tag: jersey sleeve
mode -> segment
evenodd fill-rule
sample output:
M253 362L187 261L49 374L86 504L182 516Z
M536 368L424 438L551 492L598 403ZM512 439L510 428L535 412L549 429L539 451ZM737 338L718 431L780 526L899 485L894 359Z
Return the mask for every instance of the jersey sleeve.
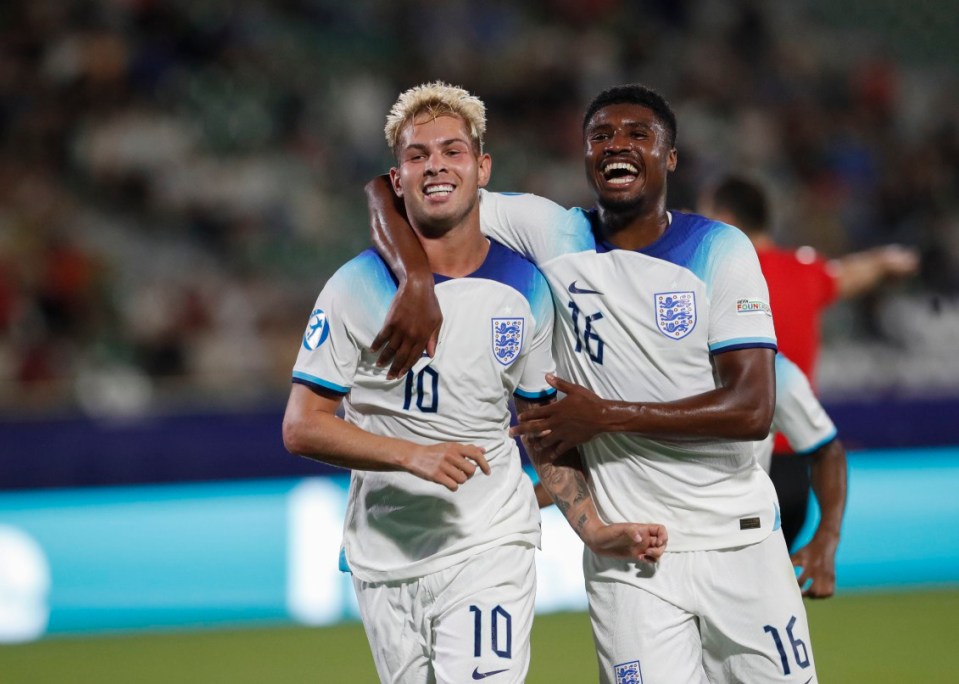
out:
M349 330L349 323L346 313L349 308L339 284L332 280L321 291L315 303L302 338L293 370L293 382L345 395L351 388L360 356L360 350Z
M705 244L707 265L705 279L710 305L708 343L711 354L747 348L763 348L776 349L776 341L767 285L763 276L755 250L748 238L739 230L730 226L725 226L713 233Z
M346 395L352 386L363 349L367 348L381 326L395 291L395 284L381 259L370 249L340 268L326 284L317 298L307 324L293 369L293 382Z
M554 319L553 301L548 284L542 274L536 271L533 285L530 296L530 305L534 319L533 336L522 373L514 394L525 399L538 399L554 396L557 392L545 381L545 375L555 370L551 349Z
M772 429L783 434L795 452L801 454L810 453L833 440L837 435L836 427L815 395L807 378L798 367L781 354L777 354L775 366L776 380L776 404Z
M480 190L480 219L483 232L537 264L542 264L565 253L582 251L595 245L588 219L582 211L577 209L568 210L548 199L531 194L497 193Z
M819 266L820 283L819 288L819 304L820 308L825 308L835 302L839 295L839 287L838 276L834 267L831 264L820 259L816 261Z

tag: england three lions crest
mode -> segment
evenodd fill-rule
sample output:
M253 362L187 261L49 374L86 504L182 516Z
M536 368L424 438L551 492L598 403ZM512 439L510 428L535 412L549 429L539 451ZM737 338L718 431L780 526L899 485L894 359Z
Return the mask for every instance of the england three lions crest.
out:
M518 356L522 347L524 328L524 318L491 318L492 345L494 356L499 363L505 366L510 365Z
M658 328L663 334L671 339L677 340L686 336L694 329L697 319L695 294L690 291L655 294L656 323Z

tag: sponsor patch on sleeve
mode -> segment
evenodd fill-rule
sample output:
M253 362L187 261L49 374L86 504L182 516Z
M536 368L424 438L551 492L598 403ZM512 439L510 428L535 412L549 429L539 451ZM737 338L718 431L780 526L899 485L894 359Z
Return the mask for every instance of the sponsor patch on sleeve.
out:
M736 310L737 314L764 314L768 316L772 315L771 310L767 302L761 300L751 299L741 299L736 302Z

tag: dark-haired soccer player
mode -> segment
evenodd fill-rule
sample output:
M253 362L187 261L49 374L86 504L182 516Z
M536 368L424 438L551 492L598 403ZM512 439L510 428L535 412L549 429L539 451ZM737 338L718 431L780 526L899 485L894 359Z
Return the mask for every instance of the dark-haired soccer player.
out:
M590 476L589 489L604 520L657 519L669 528L670 547L657 564L604 559L586 549L584 566L601 682L816 682L816 677L803 602L779 526L776 494L768 477L754 459L754 441L767 437L773 413L775 336L766 287L752 244L740 230L701 216L666 210L667 178L677 165L675 116L662 96L646 87L631 85L603 91L588 107L583 122L585 173L598 202L592 210L566 210L538 196L482 193L480 215L483 231L533 259L548 279L556 306L554 355L560 377L550 377L550 384L566 396L549 406L522 411L516 432L525 436L533 459L553 463L552 477L541 480L551 493L564 483L563 453L578 446ZM409 294L428 294L428 268L388 188L380 181L369 186L376 244L407 282ZM378 338L399 369L423 347L437 320L423 318L436 308L426 295L396 307ZM419 311L412 325L395 314Z

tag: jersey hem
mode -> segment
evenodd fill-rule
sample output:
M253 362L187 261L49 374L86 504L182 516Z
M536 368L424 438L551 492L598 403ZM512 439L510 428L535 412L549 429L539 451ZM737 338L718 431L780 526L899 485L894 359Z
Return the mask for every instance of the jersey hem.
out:
M812 446L801 449L793 448L793 453L799 455L808 455L816 451L836 439L838 435L838 430L834 429L829 436L822 439L813 444Z
M463 550L448 556L427 559L409 565L399 569L387 570L375 570L358 566L353 562L349 560L349 553L347 548L346 558L353 576L365 582L399 582L415 580L449 568L461 563L480 553L493 548L515 544L537 549L541 548L539 534L519 533L514 534Z
M725 343L710 346L709 349L710 354L716 354L745 349L760 348L770 349L777 352L777 345L774 341L759 339L753 340L735 340Z
M524 399L539 399L551 397L556 395L557 391L553 388L538 391L528 391L517 388L514 392L514 395L518 396Z
M348 394L350 389L332 382L298 371L294 371L292 375L292 382L305 385L314 388L318 388L338 393L344 395Z

